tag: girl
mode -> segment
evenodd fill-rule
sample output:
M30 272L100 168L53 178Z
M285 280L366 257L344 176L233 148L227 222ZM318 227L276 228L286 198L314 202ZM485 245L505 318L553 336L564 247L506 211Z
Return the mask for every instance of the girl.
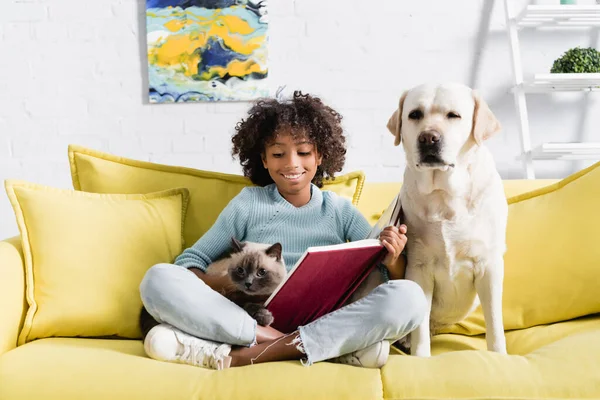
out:
M404 280L405 258L401 254L406 242L406 227L387 227L379 237L388 252L380 266L383 275L392 279L372 290L369 295L286 335L270 327L259 326L245 311L219 294L224 279L205 275L205 268L228 249L231 237L244 241L282 244L286 266L291 269L307 247L342 243L366 238L371 227L359 211L347 200L331 192L320 190L324 177L331 177L343 167L346 150L340 115L315 97L295 92L291 101L259 100L249 111L249 117L237 124L233 142L233 154L239 157L244 173L257 187L244 188L224 209L214 224L192 247L187 249L172 264L158 264L149 269L140 286L142 300L147 310L160 324L151 329L144 341L145 351L151 358L218 369L271 361L300 359L307 365L324 360L366 367L378 368L386 363L389 352L389 343L401 338L417 327L425 316L426 302L421 288L415 282Z

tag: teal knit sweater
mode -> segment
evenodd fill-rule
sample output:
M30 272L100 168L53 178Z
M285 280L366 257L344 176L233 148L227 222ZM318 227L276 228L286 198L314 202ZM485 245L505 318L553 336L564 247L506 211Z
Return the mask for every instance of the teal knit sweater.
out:
M246 187L234 198L229 203L221 213L212 227L191 247L187 249L175 260L175 264L186 267L197 267L205 271L206 267L229 249L232 236L241 241L272 244L279 242L282 246L284 260L289 271L308 247L338 244L366 238L372 227L364 217L348 200L330 191L321 191L316 185L311 185L311 200L303 207L296 207L283 198L278 191L274 183L265 187Z

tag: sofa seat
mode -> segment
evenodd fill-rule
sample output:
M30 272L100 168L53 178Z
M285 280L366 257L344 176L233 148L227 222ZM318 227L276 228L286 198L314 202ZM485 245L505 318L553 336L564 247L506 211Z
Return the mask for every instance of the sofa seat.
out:
M488 398L494 392L494 399L600 398L600 315L544 326L540 326L506 333L508 351L511 355L505 356L481 350L486 348L484 337L446 334L436 336L433 341L433 357L427 359L405 356L395 351L383 369L366 369L329 363L319 363L307 369L298 362L263 363L255 366L218 371L151 360L145 356L141 340L125 340L69 338L52 338L37 340L12 350L0 357L0 399L141 399L389 399Z
M274 400L295 398L306 399L381 399L383 391L379 369L366 369L329 363L321 363L308 368L296 361L260 364L253 366L217 371L185 365L156 361L145 356L141 340L86 339L82 338L47 338L25 344L0 356L0 400L29 400L33 399L60 400L102 400L137 399L141 400L158 399L172 400L183 399L239 399Z
M432 357L427 359L396 355L391 357L386 366L382 367L382 379L385 399L434 399L447 398L470 399L517 399L600 398L600 315L570 321L506 332L508 356L485 351L486 343L484 336L469 336L453 334L436 335L432 342Z

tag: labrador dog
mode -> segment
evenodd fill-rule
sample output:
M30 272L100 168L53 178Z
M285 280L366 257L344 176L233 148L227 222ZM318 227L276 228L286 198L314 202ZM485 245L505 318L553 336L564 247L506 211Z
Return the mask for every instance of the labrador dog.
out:
M487 350L506 353L502 314L502 292L504 269L505 235L508 209L501 180L490 152L484 145L484 141L500 130L500 124L483 99L470 88L459 84L425 84L404 92L400 98L398 108L389 119L387 127L395 137L395 146L402 144L406 157L406 166L400 198L408 231L406 278L414 281L422 287L428 301L429 315L410 335L411 355L430 357L430 334L434 334L442 328L463 320L478 304L477 295L483 308L486 327Z

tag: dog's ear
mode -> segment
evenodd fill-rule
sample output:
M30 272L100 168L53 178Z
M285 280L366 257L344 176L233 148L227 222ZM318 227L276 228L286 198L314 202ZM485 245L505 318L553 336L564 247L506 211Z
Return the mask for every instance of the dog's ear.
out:
M492 112L487 104L476 91L473 91L473 97L475 102L471 134L476 143L479 145L485 140L486 140L496 133L501 130L501 124Z
M409 91L405 91L400 98L399 103L398 109L393 113L388 122L387 125L388 130L395 136L394 146L398 146L401 142L401 133L402 117L402 113L404 101L408 92Z

